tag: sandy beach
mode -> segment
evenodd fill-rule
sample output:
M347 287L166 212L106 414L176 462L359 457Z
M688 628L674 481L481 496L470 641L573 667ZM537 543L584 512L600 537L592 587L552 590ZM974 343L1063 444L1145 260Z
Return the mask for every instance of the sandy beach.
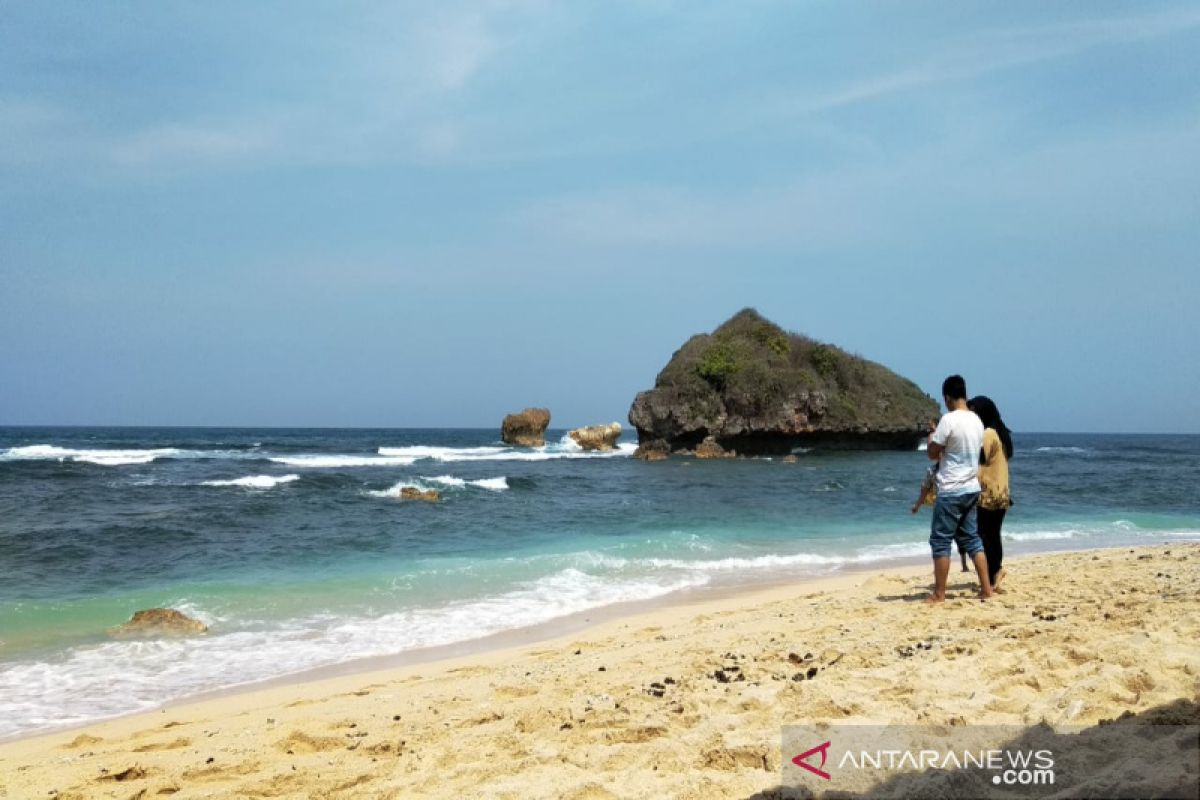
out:
M0 798L272 797L740 798L777 796L780 777L780 728L784 724L830 722L930 724L1091 725L1131 712L1137 715L1182 700L1194 710L1200 682L1200 544L1174 544L1133 549L1076 552L1012 559L1006 593L985 604L976 599L973 579L954 569L947 603L931 607L923 602L929 581L927 566L848 574L798 586L780 587L652 610L602 623L567 637L444 661L244 692L0 745Z

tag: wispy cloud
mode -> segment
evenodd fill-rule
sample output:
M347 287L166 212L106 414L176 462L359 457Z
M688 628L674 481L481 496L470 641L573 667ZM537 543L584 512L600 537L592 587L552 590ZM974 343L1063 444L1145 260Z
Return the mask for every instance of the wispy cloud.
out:
M987 31L967 38L942 52L931 54L920 64L908 66L895 71L858 80L826 92L785 92L792 112L810 113L839 108L944 83L969 80L1004 70L1072 57L1098 47L1133 43L1200 29L1200 10L1189 8L1180 11L1051 24L1033 27L1016 27Z
M1200 117L1192 116L1070 141L1057 140L1044 146L983 161L966 155L951 158L952 143L941 142L885 164L852 165L784 177L772 185L716 188L643 184L545 198L522 207L511 217L514 228L582 247L766 250L786 248L795 252L843 251L906 245L962 227L984 237L1021 230L1036 231L1044 219L1055 219L1054 236L1069 231L1095 238L1124 229L1148 230L1182 225L1200 212L1200 199L1194 188L1200 180L1200 161L1180 162L1177 155L1200 141ZM1130 208L1129 197L1140 198L1135 208Z

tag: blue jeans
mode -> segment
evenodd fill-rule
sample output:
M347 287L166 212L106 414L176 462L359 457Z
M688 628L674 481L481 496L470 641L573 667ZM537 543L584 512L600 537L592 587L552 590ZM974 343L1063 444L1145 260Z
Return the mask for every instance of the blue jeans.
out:
M951 542L958 542L960 551L965 551L970 558L983 551L983 545L978 533L976 508L979 497L978 492L948 496L939 494L933 510L930 540L933 558L951 557Z

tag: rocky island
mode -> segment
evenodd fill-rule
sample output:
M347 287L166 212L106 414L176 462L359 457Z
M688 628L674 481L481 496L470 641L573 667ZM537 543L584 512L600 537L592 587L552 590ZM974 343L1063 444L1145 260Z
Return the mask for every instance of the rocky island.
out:
M671 453L686 452L708 458L738 455L785 455L800 447L851 449L898 449L915 447L939 412L938 404L911 381L874 362L798 334L788 332L747 307L708 334L697 334L684 343L658 375L653 389L638 393L629 411L629 421L637 431L640 457L659 458Z

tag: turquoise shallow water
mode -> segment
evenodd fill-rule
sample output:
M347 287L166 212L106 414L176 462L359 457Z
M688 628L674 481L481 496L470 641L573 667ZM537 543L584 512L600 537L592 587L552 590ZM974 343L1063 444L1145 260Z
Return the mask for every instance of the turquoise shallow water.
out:
M908 511L927 461L921 452L801 453L795 465L776 460L640 462L629 458L631 443L615 454L585 455L553 433L546 449L504 448L489 430L73 429L0 428L0 737L146 708L191 694L355 659L471 640L624 601L648 600L677 590L782 579L799 581L836 570L925 557L929 511L914 518ZM1016 502L1005 529L1011 553L1200 538L1200 437L1111 436L1019 434L1012 475ZM109 641L104 631L141 607L179 607L211 623L212 634L195 640ZM445 501L436 505L400 502L395 496L403 485L441 489Z

